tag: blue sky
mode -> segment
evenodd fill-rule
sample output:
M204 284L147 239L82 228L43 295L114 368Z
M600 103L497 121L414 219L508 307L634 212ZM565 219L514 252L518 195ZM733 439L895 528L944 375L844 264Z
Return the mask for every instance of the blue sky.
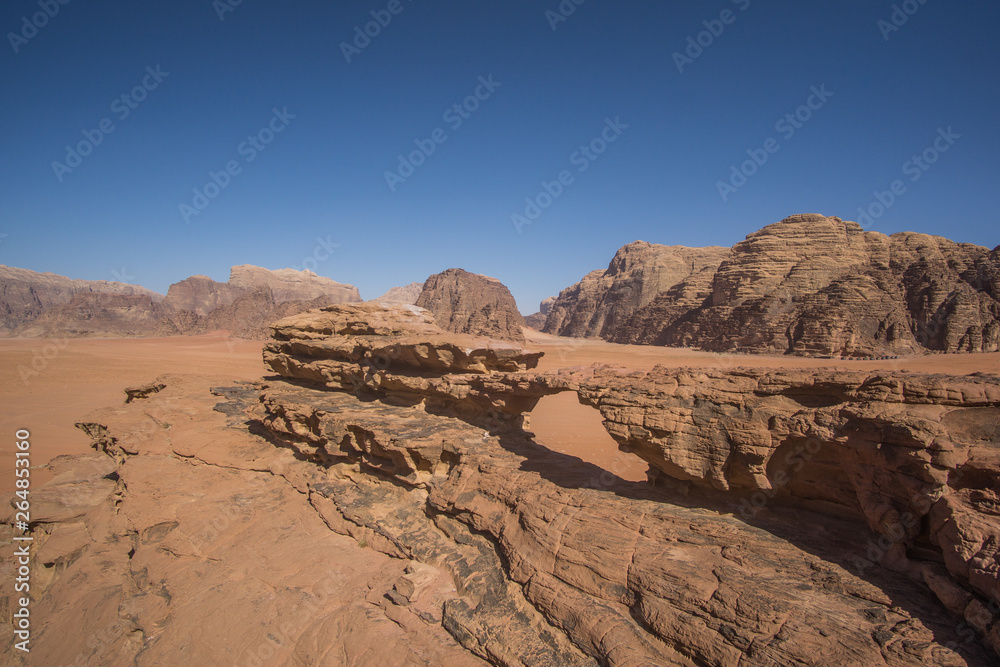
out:
M1000 244L997 193L1000 90L1000 5L965 0L843 1L584 2L560 1L410 0L336 3L187 0L177 2L9 0L0 7L0 72L4 89L0 146L0 263L88 279L125 279L165 293L169 284L196 273L226 281L230 265L294 266L357 285L365 299L453 266L494 276L510 286L523 312L609 261L617 247L638 239L673 245L730 245L765 225L795 213L815 212L857 220L859 206L878 214L865 226L880 232L919 231L991 247ZM881 210L875 193L889 191L896 180L898 196Z

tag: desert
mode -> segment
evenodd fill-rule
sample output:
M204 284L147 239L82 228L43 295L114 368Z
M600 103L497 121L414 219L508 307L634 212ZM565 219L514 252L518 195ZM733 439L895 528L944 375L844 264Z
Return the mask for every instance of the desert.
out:
M393 0L287 4L233 0L186 3L72 3L67 0L11 0L0 7L4 109L0 146L0 664L24 667L869 667L984 667L1000 664L1000 218L995 200L1000 66L1000 4L906 0L651 2Z

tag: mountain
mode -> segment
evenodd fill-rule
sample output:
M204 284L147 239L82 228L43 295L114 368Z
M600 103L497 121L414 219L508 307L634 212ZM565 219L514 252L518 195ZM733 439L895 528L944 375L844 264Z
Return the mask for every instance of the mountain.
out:
M164 296L142 287L116 282L78 280L50 273L40 273L28 270L0 265L0 335L9 335L18 327L35 319L47 309L68 304L79 294L104 294L134 296L147 296L152 303L160 302Z
M707 276L711 276L730 252L729 248L713 247L695 249L677 246L665 246L638 241L622 247L612 260L607 270L591 272L575 285L562 291L551 307L544 330L548 333L576 337L608 337L640 309L648 305L659 295L673 288L684 280L703 280Z
M19 337L148 336L193 335L226 329L234 336L260 340L268 336L268 325L277 319L327 305L361 301L357 288L318 276L312 272L287 269L274 271L246 265L233 267L229 283L219 283L205 276L197 275L171 285L165 297L140 287L115 283L79 281L54 275L0 267L0 295L4 316L2 332Z
M516 302L506 286L497 279L467 272L461 269L451 269L429 277L425 282L415 305L431 311L438 325L447 331L455 333L490 337L503 340L523 341L524 320L517 308Z
M421 293L423 288L423 283L415 282L404 286L400 286L394 287L381 296L371 301L386 304L415 304Z
M556 300L556 297L548 297L541 302L539 306L539 311L531 315L525 317L525 322L527 326L540 331L544 328L548 314Z
M730 249L678 249L635 242L619 250L607 271L594 271L560 294L546 321L545 332L571 336L598 336L613 342L694 347L715 351L857 357L937 351L960 352L994 351L1000 348L1000 251L917 233L884 234L864 231L857 223L819 215L795 215L757 231ZM693 262L687 276L671 273L663 280L662 262L708 250L701 264Z

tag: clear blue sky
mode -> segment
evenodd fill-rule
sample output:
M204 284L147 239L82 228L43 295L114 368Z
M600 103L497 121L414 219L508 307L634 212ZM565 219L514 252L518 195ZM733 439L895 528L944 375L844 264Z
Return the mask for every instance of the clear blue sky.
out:
M1000 5L966 0L908 0L906 23L889 32L894 3L887 0L687 2L585 0L566 21L554 22L545 10L558 11L558 0L399 0L402 11L347 62L342 46L390 0L286 3L246 0L219 16L223 0L169 2L42 0L54 17L36 16L37 32L23 23L42 10L38 0L8 0L0 7L2 106L0 144L0 263L88 279L125 279L159 291L194 273L226 281L230 265L299 266L318 251L317 273L357 285L366 299L453 266L494 276L510 286L523 312L609 261L617 247L637 239L688 246L731 245L758 228L794 213L813 212L853 219L896 179L906 189L870 227L888 233L910 229L992 247L1000 243L998 204ZM519 234L511 218L566 170L562 194ZM444 140L405 181L390 189L385 174L436 132ZM717 184L771 139L767 162L724 200ZM193 194L232 161L236 173L201 212L185 221L179 206L196 204ZM281 131L260 152L245 141L271 125L274 108L296 116L272 121ZM83 130L102 140L69 172L66 146L87 142ZM679 70L676 56L705 30L705 21L721 35L700 35L706 47ZM616 139L592 160L577 151L602 135ZM928 149L937 160L925 170L906 162ZM444 112L476 93L479 86L466 118ZM811 117L796 128L776 122L797 112ZM954 134L936 155L938 129ZM815 85L834 94L824 101L809 95ZM607 118L629 127L605 131ZM327 252L316 239L339 246ZM499 87L479 87L489 76Z

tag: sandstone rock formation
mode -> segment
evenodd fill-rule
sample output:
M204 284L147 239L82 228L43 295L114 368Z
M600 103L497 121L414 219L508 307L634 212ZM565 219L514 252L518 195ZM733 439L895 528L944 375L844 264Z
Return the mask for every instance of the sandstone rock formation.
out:
M280 375L325 389L273 386L261 395L264 428L304 456L325 466L355 459L404 484L429 491L428 504L493 537L530 601L589 655L614 663L684 664L680 656L655 650L660 640L697 664L734 664L741 655L753 665L832 662L835 650L805 631L834 621L821 615L796 626L796 638L777 653L753 653L754 645L773 647L740 619L739 609L725 610L726 599L781 599L786 621L805 611L806 598L772 589L777 580L758 559L750 588L710 604L682 602L689 593L664 593L662 577L694 576L675 560L695 557L672 548L670 566L644 560L643 550L619 553L631 566L616 570L613 544L638 544L658 533L667 541L685 539L658 523L671 513L624 499L617 511L594 499L565 501L586 510L555 539L545 529L566 510L539 507L529 483L506 467L505 457L491 450L489 434L496 434L503 449L518 451L519 411L530 410L541 395L576 390L582 401L600 409L610 432L624 448L644 458L659 477L710 507L713 498L730 503L744 520L763 526L785 506L816 514L826 531L833 523L866 524L876 536L847 538L826 564L809 565L853 598L876 599L856 586L896 570L936 596L967 633L981 632L987 645L1000 652L1000 591L993 554L1000 530L991 509L1000 489L1000 377L887 376L831 371L815 375L803 372L665 370L626 375L606 369L540 374L499 369L479 368L471 376L466 360L451 363L422 313L345 311L336 307L281 322L264 359ZM876 645L881 659L948 664L947 650L928 645L916 655L881 648L911 646L919 625L897 617L908 638L897 644L883 625L862 632L839 625L831 631L859 665ZM473 434L429 432L422 421L415 431L414 413L367 406L361 414L342 392L379 397L384 403L420 406L424 411L488 428L480 444ZM584 614L577 604L602 617L614 640L566 623ZM743 568L763 545L749 545L737 537L740 547L719 543L723 560L736 553ZM625 599L644 631L636 632L602 605ZM369 518L360 523L399 548L400 534ZM705 583L706 595L733 580L718 573ZM536 463L543 476L568 481L554 472L559 466ZM476 489L474 501L448 495L471 487ZM643 515L637 525L615 511ZM786 535L802 540L802 528L785 529ZM731 526L716 534L739 535L742 530ZM618 532L638 529L638 542ZM411 554L420 540L404 540ZM729 637L735 619L739 641ZM602 523L603 511L619 518ZM882 610L868 619L887 619ZM650 544L651 553L666 553Z
M423 283L416 282L404 286L394 287L381 296L371 301L387 304L415 304L421 293L423 288Z
M132 296L147 296L152 303L160 301L163 296L139 286L115 282L76 280L50 273L42 273L0 265L0 335L10 334L17 327L34 319L47 309L67 304L78 294L106 294Z
M259 383L217 387L210 398L204 381L169 376L131 392L132 402L91 415L80 424L101 454L58 462L54 483L38 491L32 530L44 571L32 612L46 620L32 657L50 665L116 659L139 666L176 663L179 654L211 664L272 664L717 665L991 665L1000 653L1000 593L997 589L1000 378L789 371L668 369L629 373L601 366L535 373L538 355L508 343L446 333L420 308L366 303L333 306L280 321L263 357L275 375ZM567 390L600 410L618 443L648 461L656 485L625 482L578 459L546 450L525 431L525 415L541 396Z
M605 337L660 294L669 290L686 279L713 274L730 252L728 248L712 247L695 249L676 246L665 246L638 241L619 249L606 271L592 271L579 283L562 291L552 306L545 327L547 333L578 337Z
M523 332L524 321L509 290L499 280L458 269L450 269L444 272L428 277L415 304L430 311L439 325L447 331L455 333L487 336L501 340L524 341Z
M240 295L241 290L230 284L217 282L206 276L196 275L170 285L164 303L175 311L185 311L204 317L217 308L230 305Z
M329 278L319 276L312 271L288 269L270 270L250 265L232 266L228 284L238 289L251 290L261 287L267 287L271 290L275 303L279 304L289 301L308 301L323 299L327 304L338 303L349 303L362 301L356 286L339 283Z
M556 300L556 297L549 297L540 302L539 311L529 316L525 317L525 322L527 326L540 331L544 328L548 314Z
M183 332L172 320L173 311L161 301L154 301L149 295L130 295L94 292L82 292L74 295L68 303L48 307L37 316L13 330L12 336L35 338L49 337L63 338L97 336L104 337L164 336L178 335Z
M250 266L233 267L230 282L221 284L205 276L195 276L171 285L165 298L143 288L115 283L93 283L15 269L0 270L0 286L10 335L22 337L59 337L104 336L113 337L195 335L224 329L236 337L264 340L268 335L268 325L283 317L334 303L361 301L356 288L305 272L290 270L271 271Z
M920 353L930 350L975 352L1000 350L1000 252L923 234L903 233L890 236L864 231L857 223L816 215L796 215L754 233L721 255L725 261L669 284L644 288L646 297L636 300L620 296L636 292L634 273L644 286L643 265L656 263L632 245L622 248L607 271L591 273L580 283L563 291L546 323L545 332L573 336L599 336L614 342L697 347L709 350L847 357ZM623 277L621 265L633 267Z

